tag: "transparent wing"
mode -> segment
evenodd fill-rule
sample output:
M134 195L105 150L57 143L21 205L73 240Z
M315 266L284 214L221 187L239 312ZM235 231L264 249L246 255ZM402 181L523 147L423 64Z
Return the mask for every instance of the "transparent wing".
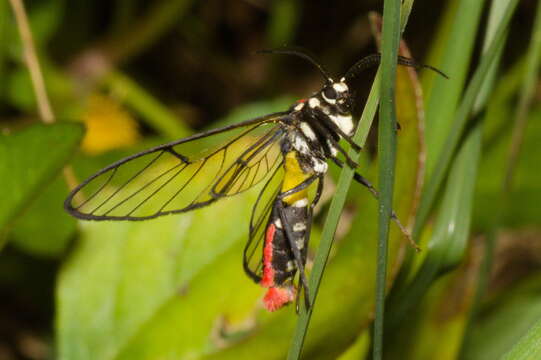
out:
M262 277L263 263L262 259L263 255L264 240L266 235L267 226L271 215L274 203L281 191L284 174L282 163L274 172L261 191L253 209L250 223L249 238L244 250L244 256L243 263L245 271L255 282L259 282ZM315 197L315 192L318 187L321 180L317 179L309 187L309 192L310 204L317 200ZM310 232L308 229L307 235L308 237Z
M244 257L243 262L246 273L256 282L261 281L262 271L262 260L264 241L266 230L273 206L277 196L280 192L284 175L284 170L281 162L261 191L254 206L250 222L249 238L244 250Z
M227 127L214 130L150 149L119 161L103 169L82 183L70 193L64 204L68 212L78 218L94 220L144 220L167 214L184 212L207 205L221 198L234 195L244 191L257 184L275 170L281 158L279 144L284 132L279 125L280 120L288 113L277 113ZM218 147L209 144L222 144Z

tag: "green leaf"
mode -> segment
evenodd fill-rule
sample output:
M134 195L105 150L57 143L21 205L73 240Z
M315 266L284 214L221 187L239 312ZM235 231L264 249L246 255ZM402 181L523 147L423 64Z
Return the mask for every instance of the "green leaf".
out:
M8 75L6 81L6 96L9 103L24 111L28 112L34 108L36 104L35 96L34 96L31 79L27 69L22 67L17 70L11 71Z
M167 216L147 222L81 222L82 242L61 272L57 293L57 339L60 359L137 359L170 358L167 354L174 353L179 357L204 353L216 346L209 337L224 316L235 324L244 320L251 313L261 289L244 276L241 264L242 245L247 237L247 223L256 193L223 200L208 208L177 216Z
M76 223L75 219L67 214L61 205L68 193L68 188L64 179L59 176L51 185L47 186L41 194L37 195L36 199L21 216L15 223L9 235L12 244L21 250L26 252L35 256L56 257L64 253L69 242L76 229ZM47 237L41 236L43 229L47 229Z
M511 350L502 357L502 360L535 360L541 358L541 320L540 320L531 327L525 335L521 338L519 342L515 344Z
M478 26L483 8L484 0L474 1L464 0L460 1L449 1L449 10L444 13L454 21L448 29L448 32L441 32L438 37L432 42L438 51L440 44L445 44L445 50L441 51L441 56L438 60L430 58L430 64L445 72L450 78L449 80L427 71L423 80L425 86L428 79L433 79L433 85L426 95L426 133L428 153L427 160L427 175L431 174L441 152L448 150L443 148L444 144L454 120L455 111L461 98L466 80L471 59ZM450 24L443 22L443 26Z
M393 328L401 323L408 310L415 306L426 292L436 277L451 266L455 266L462 260L469 237L470 225L473 202L473 191L475 187L477 169L479 158L481 133L479 127L468 136L451 169L447 187L440 208L440 212L434 227L434 231L430 240L429 251L415 276L410 282L406 290L394 297L395 302L389 313L389 326Z
M354 360L363 359L367 356L370 346L370 337L367 331L366 331L361 334L353 344L342 354L336 359L341 360Z
M505 194L508 198L498 226L510 228L518 228L534 224L541 225L541 219L539 215L539 203L541 203L541 193L538 188L541 183L541 172L533 171L538 165L538 158L537 153L541 139L541 122L535 121L541 117L541 107L537 106L530 110L527 130L524 135L524 139L520 158L516 165L513 190ZM507 156L512 133L506 131L493 141L491 145L485 151L480 168L479 182L476 189L476 209L474 213L474 225L476 230L486 230L493 226L495 221L494 217L495 213L494 204L501 202L502 194L502 184L505 176L502 165L502 160ZM498 116L508 121L510 115L508 111L502 111ZM492 121L500 121L493 117Z
M0 157L2 161L0 165L0 187L5 190L0 206L0 231L5 232L8 226L43 189L47 182L55 176L72 155L83 134L83 130L80 125L71 123L60 123L51 125L36 124L26 129L9 136L0 136ZM62 203L58 203L58 207L62 207Z
M541 281L541 273L536 272L517 284L500 292L493 299L482 306L469 334L469 338L463 353L463 360L481 360L498 359L509 351L514 354L527 353L514 349L515 344L521 344L519 349L526 350L525 344L530 343L531 339L526 340L530 335L525 338L524 344L520 341L529 329L535 329L532 336L539 331L537 323L541 316ZM529 348L531 352L540 350L539 346L535 348ZM507 359L515 359L512 357ZM536 359L540 357L532 357ZM523 358L518 359L531 359Z

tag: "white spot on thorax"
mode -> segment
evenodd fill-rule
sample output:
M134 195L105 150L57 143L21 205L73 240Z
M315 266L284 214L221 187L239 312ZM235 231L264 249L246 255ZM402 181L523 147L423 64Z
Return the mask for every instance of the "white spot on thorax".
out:
M315 108L320 106L320 102L318 98L313 97L309 99L308 103L311 108Z
M297 104L294 108L294 110L299 111L304 107L304 102L301 102Z
M294 149L303 154L308 154L310 151L309 147L307 143L303 138L303 137L298 134L295 134L294 137L293 141L293 145Z
M345 133L349 135L353 133L354 126L353 122L352 117L351 115L329 115L329 116L334 123Z
M280 219L281 218L277 218L276 220L275 218L274 224L277 228L281 229L282 227L282 223Z
M327 144L331 152L332 157L333 156L336 156L338 152L337 150L332 144L330 140L327 140Z
M311 127L306 123L305 122L301 122L300 127L302 131L307 138L313 141L316 140L316 135L313 131Z

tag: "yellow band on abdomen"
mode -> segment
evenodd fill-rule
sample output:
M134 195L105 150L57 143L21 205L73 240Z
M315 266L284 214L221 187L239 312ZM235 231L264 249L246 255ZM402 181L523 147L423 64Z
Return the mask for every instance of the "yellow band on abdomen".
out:
M282 187L282 192L284 192L294 188L306 180L311 177L312 174L306 173L303 171L300 165L296 156L296 152L293 151L286 154L284 163L285 173L283 182ZM308 192L306 188L284 198L283 201L290 205L296 202L296 201L308 198Z

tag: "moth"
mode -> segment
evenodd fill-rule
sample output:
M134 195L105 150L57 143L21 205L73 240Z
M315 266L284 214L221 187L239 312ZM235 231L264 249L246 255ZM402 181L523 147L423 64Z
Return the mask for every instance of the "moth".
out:
M309 292L305 269L314 207L320 199L329 160L340 167L358 168L358 164L350 158L340 143L341 138L357 152L362 148L352 140L355 124L352 116L353 98L350 81L368 67L380 63L380 54L371 55L356 62L340 79L335 79L306 51L296 48L281 48L263 52L297 56L314 65L324 79L324 86L308 98L295 102L289 109L198 134L152 148L120 160L101 170L84 181L71 192L65 201L65 209L73 216L85 220L139 221L198 209L262 184L262 189L253 207L249 227L249 237L243 253L243 267L248 276L267 290L263 300L266 309L274 311L295 300L304 292L305 304L309 308ZM398 64L414 67L426 67L441 73L430 66L417 64L413 59L398 57ZM354 179L377 195L373 186L359 173L355 173ZM198 151L203 144L214 143L219 145ZM311 197L309 188L316 189Z

